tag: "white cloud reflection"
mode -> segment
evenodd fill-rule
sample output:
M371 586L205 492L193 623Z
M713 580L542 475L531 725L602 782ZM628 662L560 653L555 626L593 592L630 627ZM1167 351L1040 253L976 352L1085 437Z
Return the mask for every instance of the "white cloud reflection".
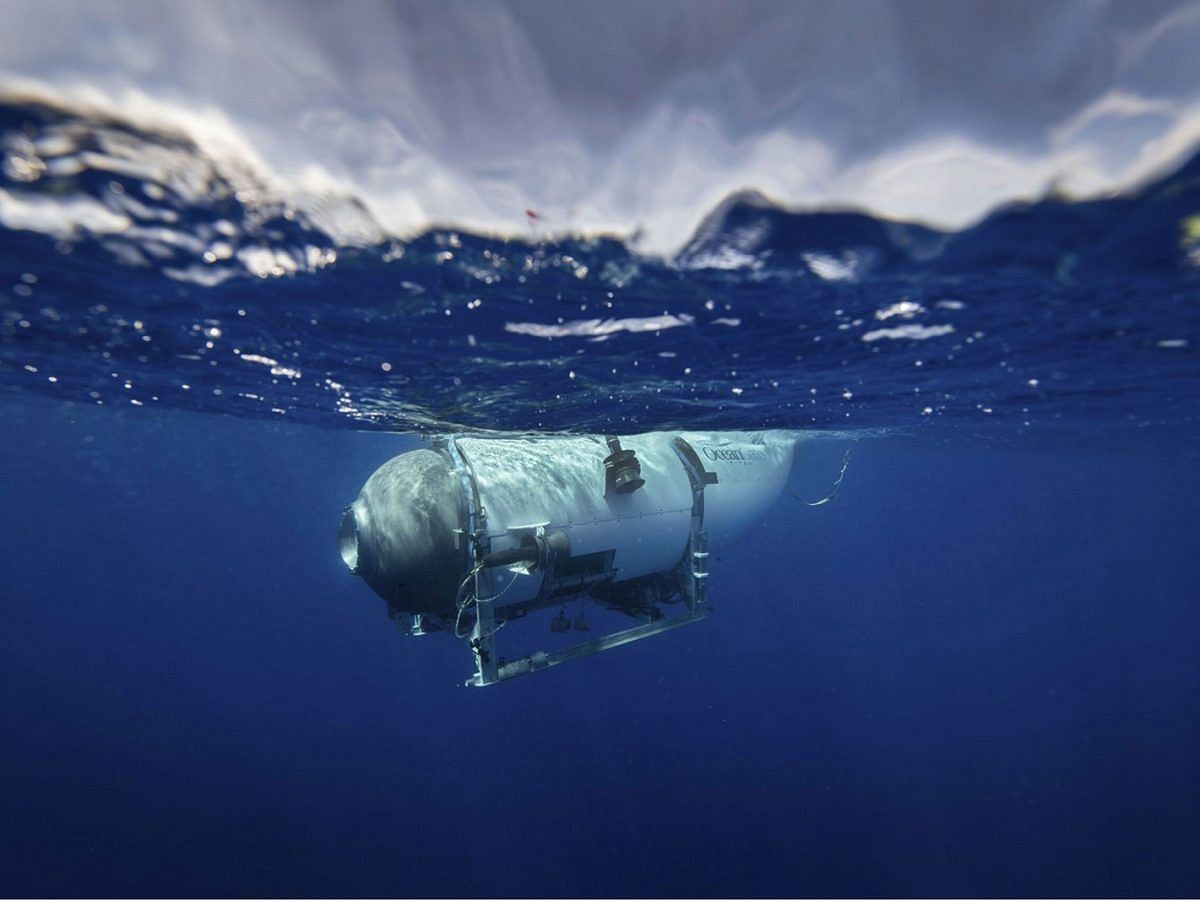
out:
M889 328L877 329L864 333L860 338L865 342L873 342L880 339L903 340L924 340L953 333L955 329L953 325L947 324L929 325L907 324Z
M633 317L621 319L596 319L575 321L556 324L511 322L505 324L505 332L548 338L580 337L589 338L600 338L621 332L639 333L660 331L692 324L695 318L687 314L666 314L655 317Z

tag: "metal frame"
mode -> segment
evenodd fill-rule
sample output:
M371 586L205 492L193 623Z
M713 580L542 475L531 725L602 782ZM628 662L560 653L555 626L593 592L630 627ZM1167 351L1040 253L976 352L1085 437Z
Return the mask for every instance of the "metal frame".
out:
M707 485L717 483L717 474L705 470L702 463L692 447L682 438L677 438L672 442L689 476L693 494L693 504L689 544L685 557L686 566L690 577L687 583L687 599L689 610L694 614L707 602L708 566L707 533L703 530L704 510L704 490Z
M684 591L688 611L553 651L535 651L521 658L501 664L497 651L494 582L491 570L479 565L491 548L486 526L486 510L482 507L470 462L458 446L453 436L445 445L463 485L468 513L464 535L470 546L473 563L475 623L468 637L475 658L476 672L464 683L468 686L487 686L640 640L707 618L711 610L707 605L708 565L707 535L703 528L705 487L716 482L716 473L707 472L691 447L681 438L676 439L675 448L691 482L693 501L689 541L681 563L687 575Z
M536 651L515 661L509 661L499 667L493 680L486 680L482 667L466 682L466 686L485 686L544 669L643 639L707 617L710 610L705 608L610 634L555 651Z
M482 684L493 683L498 680L498 659L495 647L495 635L494 580L490 569L485 568L480 564L490 551L490 541L486 525L486 511L479 498L475 477L469 460L458 445L455 436L449 436L446 448L453 466L463 485L467 509L465 537L469 545L473 576L473 604L475 608L475 623L469 636L477 667L476 676Z

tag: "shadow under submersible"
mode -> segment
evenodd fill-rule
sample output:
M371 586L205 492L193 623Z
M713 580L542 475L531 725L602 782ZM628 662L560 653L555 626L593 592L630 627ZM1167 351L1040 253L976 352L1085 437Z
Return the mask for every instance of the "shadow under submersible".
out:
M400 454L379 467L344 514L339 533L340 552L347 566L387 602L391 616L411 617L410 634L445 631L469 643L477 668L467 685L487 685L659 633L707 616L708 553L727 547L764 515L783 489L790 472L797 435L788 431L699 433L655 432L618 438L597 436L451 437L433 439L429 447ZM507 659L497 652L497 629L530 613L579 596L642 620L642 624L561 649ZM573 624L560 612L550 629L564 632ZM591 630L581 615L575 627Z

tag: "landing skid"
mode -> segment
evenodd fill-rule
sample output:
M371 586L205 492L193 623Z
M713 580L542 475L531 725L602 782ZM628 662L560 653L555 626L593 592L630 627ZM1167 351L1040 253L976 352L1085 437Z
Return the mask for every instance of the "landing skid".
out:
M555 651L537 651L525 657L496 666L494 673L485 674L485 667L481 665L475 675L464 683L468 686L483 686L497 683L640 640L706 618L711 610L705 607L692 612L663 618L653 622L607 635Z

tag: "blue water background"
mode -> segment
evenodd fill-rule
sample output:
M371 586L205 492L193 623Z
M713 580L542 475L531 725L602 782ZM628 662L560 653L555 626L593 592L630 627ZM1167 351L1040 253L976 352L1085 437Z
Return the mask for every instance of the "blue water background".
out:
M1168 895L1200 892L1200 541L1198 307L1200 168L1195 161L1126 195L1083 202L1054 197L1001 210L971 230L951 234L858 213L786 211L753 194L730 198L672 259L644 257L631 239L478 236L452 230L347 244L305 210L227 185L187 141L38 106L0 109L7 191L29 227L0 228L0 568L0 892L19 895ZM608 431L770 427L811 429L820 437L801 445L789 487L805 499L826 495L848 448L853 459L835 501L814 509L786 496L742 544L715 559L709 621L492 689L463 689L470 654L447 636L405 639L367 588L345 571L334 545L339 514L377 464L445 429ZM174 153L180 169L158 181L133 165L151 150ZM52 157L71 163L22 181Z
M714 615L704 624L483 691L456 686L470 669L466 650L447 638L402 639L374 597L343 569L332 544L339 511L374 465L414 443L408 438L172 413L150 417L35 401L3 413L6 508L0 531L6 587L0 646L5 893L130 895L999 894L1188 894L1200 883L1199 623L1195 520L1200 498L1195 456L1139 443L995 449L908 439L861 441L837 501L815 510L785 498L749 539L714 565ZM834 442L800 452L793 489L819 495L842 452Z

